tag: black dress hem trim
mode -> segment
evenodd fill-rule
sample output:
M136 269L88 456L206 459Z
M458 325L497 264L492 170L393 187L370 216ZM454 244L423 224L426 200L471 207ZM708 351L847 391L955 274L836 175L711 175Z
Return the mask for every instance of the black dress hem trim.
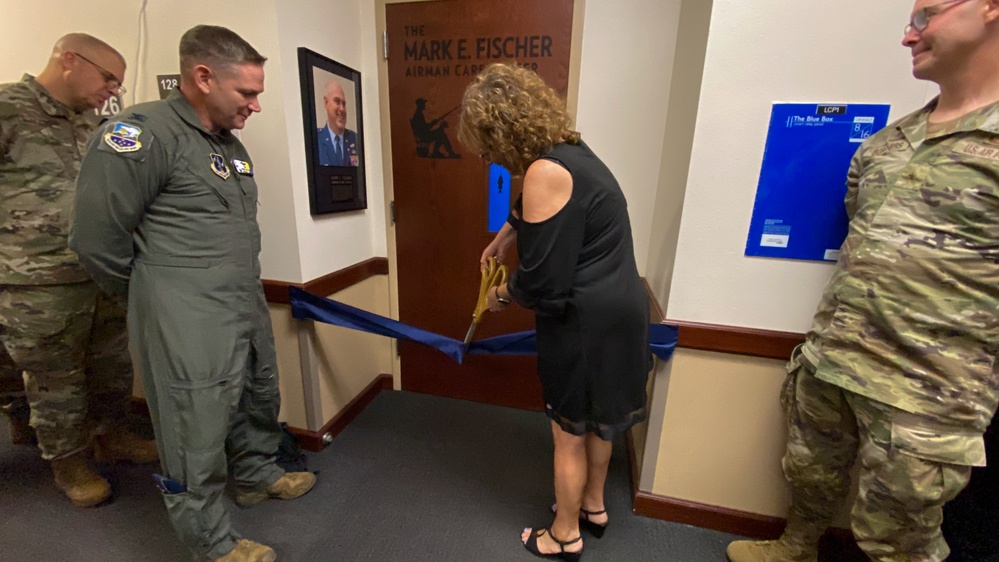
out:
M568 419L560 415L550 407L546 405L545 414L561 428L568 433L578 436L593 433L603 440L610 441L635 425L645 420L647 416L647 408L643 407L626 415L623 421L611 424L589 420L577 422Z

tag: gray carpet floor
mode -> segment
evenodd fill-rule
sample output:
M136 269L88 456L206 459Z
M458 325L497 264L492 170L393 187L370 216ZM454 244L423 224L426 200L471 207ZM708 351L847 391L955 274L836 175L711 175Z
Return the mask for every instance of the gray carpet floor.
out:
M383 392L321 453L308 455L309 468L320 473L315 490L293 502L271 501L243 511L227 500L236 526L246 537L274 546L281 561L537 561L519 543L519 534L524 526L548 525L553 494L550 428L543 414L404 392ZM111 482L115 492L112 503L87 511L74 508L51 483L51 472L33 447L11 446L5 436L0 436L0 561L190 561L190 557L176 539L157 490L152 485L153 466L100 466L101 471ZM635 561L723 562L725 546L735 536L632 515L626 456L622 443L616 443L607 488L607 507L612 521L606 535L600 540L585 536L585 561Z

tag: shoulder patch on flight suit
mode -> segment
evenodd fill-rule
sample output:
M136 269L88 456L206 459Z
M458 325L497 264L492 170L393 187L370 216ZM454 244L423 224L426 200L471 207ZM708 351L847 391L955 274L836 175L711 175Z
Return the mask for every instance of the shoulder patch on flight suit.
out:
M144 160L150 144L153 140L153 135L147 130L133 123L126 122L119 119L105 124L96 132L100 137L97 149L106 152L111 152L123 157L140 161Z
M104 142L117 152L133 152L137 151L142 147L142 143L138 140L143 130L136 126L121 122L118 122L108 126L103 136Z

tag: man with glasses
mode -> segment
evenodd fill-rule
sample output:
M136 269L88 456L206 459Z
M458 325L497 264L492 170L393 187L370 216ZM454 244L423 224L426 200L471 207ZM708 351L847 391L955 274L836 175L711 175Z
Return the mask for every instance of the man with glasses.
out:
M82 54L75 51L71 53L76 57L93 66L100 74L106 84L106 88L110 91L115 92L116 95L121 96L125 94L126 90L122 83L122 79L115 74L107 70L92 60L86 57Z
M999 64L999 0L917 0L902 42L911 52L914 77L939 84L941 94L927 105L869 138L855 154L848 173L845 206L851 221L838 264L819 305L805 343L793 352L781 398L787 410L789 436L783 467L793 490L785 533L776 541L737 541L728 546L728 558L734 562L817 562L817 543L850 492L850 468L859 460L859 491L851 513L851 528L860 547L873 561L944 561L951 552L941 533L943 507L967 485L972 467L985 465L984 434L999 404Z
M36 438L44 459L51 462L56 484L77 507L98 505L111 495L110 483L91 469L88 458L91 444L102 460L157 461L156 445L122 429L134 382L123 309L99 291L68 246L68 236L76 182L85 145L94 127L83 113L103 105L108 98L121 93L125 62L120 54L104 42L89 35L73 33L59 39L43 72L36 78L26 74L20 82L0 86L0 340L0 405L9 418L13 443L29 443Z

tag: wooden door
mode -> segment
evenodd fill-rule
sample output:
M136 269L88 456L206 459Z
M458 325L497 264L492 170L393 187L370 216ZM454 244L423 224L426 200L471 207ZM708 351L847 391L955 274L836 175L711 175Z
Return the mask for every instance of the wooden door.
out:
M406 323L461 340L465 336L476 300L479 281L478 257L495 234L488 232L488 166L476 155L467 152L456 142L462 92L481 68L492 62L516 62L533 69L563 96L567 93L573 0L445 0L386 5L390 113L400 319ZM534 357L468 356L460 366L439 352L417 344L400 342L402 389L521 408L540 409L542 404ZM534 328L533 313L513 305L499 314L488 313L476 331L476 339ZM520 179L507 188L513 201L520 192ZM516 263L515 255L506 259L512 270Z

